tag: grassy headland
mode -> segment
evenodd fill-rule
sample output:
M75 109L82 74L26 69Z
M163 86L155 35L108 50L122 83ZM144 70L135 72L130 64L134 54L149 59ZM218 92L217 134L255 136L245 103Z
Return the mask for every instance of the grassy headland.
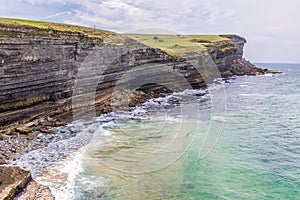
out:
M78 33L83 35L84 37L91 38L103 39L110 36L115 34L115 33L108 31L81 26L72 25L59 23L49 22L38 21L19 19L4 18L0 18L0 26L10 28L19 28L28 29L32 30L29 32L25 32L26 37L27 36L44 36L59 37L59 33L67 33L74 34ZM16 37L18 33L16 31L0 30L0 37Z
M21 19L0 18L0 38L21 38L25 36L36 37L52 37L57 38L75 35L80 38L100 39L102 40L118 34L108 31L92 28L81 26L50 22L37 21ZM159 49L175 57L181 57L195 53L201 53L209 46L215 46L219 50L227 51L235 47L230 39L216 35L167 35L145 34L127 34L122 36L126 36L150 47Z
M205 50L207 45L212 46L217 46L224 45L227 47L234 47L233 43L227 38L216 35L164 35L142 34L128 34L127 36L144 44L150 47L154 48L158 48L164 51L169 54L177 57L180 56L185 56L189 54L196 53L200 53Z

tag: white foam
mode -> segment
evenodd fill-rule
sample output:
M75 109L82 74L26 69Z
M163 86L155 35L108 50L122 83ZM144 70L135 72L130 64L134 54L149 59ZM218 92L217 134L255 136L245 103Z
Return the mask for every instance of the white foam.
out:
M116 127L116 125L114 121L111 121L104 123L100 126L103 128L112 128ZM106 129L103 129L103 130L104 135L108 135L104 132L108 132L104 130Z
M240 94L240 96L253 96L253 94Z
M144 114L148 112L143 108L141 107L136 107L132 112L133 115Z
M259 76L272 77L274 76L274 74L268 73L267 74L257 75Z
M225 116L212 116L211 119L212 120L220 122L225 122L226 120Z
M50 144L47 148L30 152L30 156L20 160L21 165L27 166L33 171L37 166L37 162L46 163L50 161L43 161L44 156L49 157L53 155L59 155L61 152L65 158L71 151L66 151L76 145L83 140L83 144L89 143L91 146L90 140L97 140L104 136L110 135L113 133L107 129L116 127L117 120L121 119L125 120L135 118L139 119L144 117L148 117L152 120L174 122L183 122L181 116L176 117L169 115L166 108L180 102L184 98L189 98L191 96L199 96L204 97L201 95L207 94L208 90L194 90L190 89L182 92L174 93L167 96L149 100L142 105L137 107L131 111L117 112L113 112L93 118L91 122L77 121L73 122L63 127L58 128L58 130L62 131L66 130L78 132L78 133L75 137L62 141ZM47 186L49 186L56 199L74 199L74 185L78 177L83 170L81 164L83 154L85 150L84 146L80 150L70 154L67 158L57 162L58 157L49 163L53 164L48 170L48 176L45 175L36 177L37 181ZM149 110L156 111L160 114L156 115L149 114ZM57 176L62 178L56 180L52 178ZM32 160L35 157L34 164L29 164ZM63 179L62 175L67 178L67 181ZM215 87L219 87L216 83Z
M59 162L52 166L50 170L49 170L42 176L35 178L35 180L39 183L49 187L55 199L64 200L70 200L75 199L75 194L74 187L76 180L76 179L83 170L82 167L81 162L84 150L83 148L78 151L70 155L65 159Z
M203 95L207 93L207 90L197 89L199 90L189 89L188 90L184 90L183 93L187 95Z
M104 136L112 134L110 131L104 129L103 127L113 127L115 122L111 121L100 125L98 123L92 124L86 127L77 135L80 135L88 133L90 139L82 148L77 151L72 153L64 159L54 164L50 167L48 169L43 175L36 177L35 180L40 183L49 187L52 193L56 199L65 200L70 200L75 199L75 183L78 178L82 178L80 174L83 170L82 165L82 159L88 147L92 147L93 141L98 141ZM94 144L99 146L99 143ZM68 139L66 142L70 142ZM49 149L46 150L49 152Z

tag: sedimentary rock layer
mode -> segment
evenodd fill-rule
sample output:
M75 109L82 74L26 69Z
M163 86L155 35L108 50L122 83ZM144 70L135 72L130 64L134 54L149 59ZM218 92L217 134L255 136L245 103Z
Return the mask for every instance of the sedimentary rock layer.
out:
M12 167L0 166L0 199L3 200L8 200L13 199L13 197L25 187L27 183L31 180L31 176L29 172L21 169L17 167Z
M148 98L159 96L164 92L171 92L186 89L203 87L215 77L250 74L261 74L267 72L253 66L242 58L245 39L235 35L224 35L223 37L229 38L228 42L206 44L208 54L202 55L195 54L185 58L180 58L169 55L159 49L150 48L130 39L116 36L115 42L106 43L102 40L94 40L87 38L77 37L73 34L67 37L66 33L61 37L34 37L24 35L18 37L5 37L0 39L0 129L10 132L13 127L24 125L36 127L46 121L50 125L59 125L80 118L90 117L119 108L129 105L134 105L144 101ZM119 90L129 90L127 96L118 95L123 93ZM17 31L10 28L4 31ZM213 65L218 70L217 75ZM116 102L118 98L124 100Z

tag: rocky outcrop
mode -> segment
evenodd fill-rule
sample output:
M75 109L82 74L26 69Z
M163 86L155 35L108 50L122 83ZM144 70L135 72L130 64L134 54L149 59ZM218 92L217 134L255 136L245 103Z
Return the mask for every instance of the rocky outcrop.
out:
M230 39L232 41L234 45L237 49L237 50L234 55L235 55L234 59L237 60L239 60L243 58L243 49L246 42L247 42L246 39L237 35L233 35L234 34L230 35L220 35L220 36Z
M55 199L51 192L49 188L40 184L35 181L31 181L26 188L24 192L17 197L18 200L35 200L39 199L46 200L53 200Z
M30 172L26 171L15 166L0 166L0 199L3 200L9 200L14 199L17 195L17 199L22 200L33 200L37 199L50 200L54 200L54 198L49 188L45 186L41 185L36 182L32 180L30 173Z
M31 179L31 176L29 172L21 169L17 167L0 166L0 199L3 200L8 200L13 199L15 195L19 193L27 184Z

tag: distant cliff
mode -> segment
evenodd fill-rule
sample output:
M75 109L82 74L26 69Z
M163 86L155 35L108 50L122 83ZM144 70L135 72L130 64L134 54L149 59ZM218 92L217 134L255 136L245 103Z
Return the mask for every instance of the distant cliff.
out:
M21 25L18 21L12 23L0 22L0 127L7 132L15 131L14 127L25 125L31 128L42 126L52 126L64 124L73 120L75 109L76 111L76 119L94 116L87 111L91 108L95 109L95 115L111 111L112 97L117 82L121 82L143 80L145 84L131 91L133 95L128 105L133 106L142 102L149 98L160 96L164 93L184 89L180 85L180 81L176 82L166 75L161 74L162 69L178 72L182 74L192 88L204 88L210 80L195 68L195 63L201 58L196 54L185 56L175 55L163 49L152 47L135 40L131 37L123 36L110 32L101 31L96 33L91 28L86 31L80 31L80 27L75 27L68 25L58 25L52 26L45 24L41 27L29 24ZM222 41L203 41L195 39L195 43L204 46L223 77L235 75L257 75L269 72L258 68L243 59L243 49L246 39L236 35L221 35ZM96 65L87 64L92 57L91 53L96 51L96 58L98 66L106 66L105 71L101 71ZM133 71L139 74L139 79L121 80L128 71ZM105 43L113 37L116 43ZM158 77L159 82L155 83L153 77ZM174 48L180 49L179 45L175 44ZM155 44L160 44L155 37ZM118 38L123 45L118 45ZM68 27L65 31L64 26Z

